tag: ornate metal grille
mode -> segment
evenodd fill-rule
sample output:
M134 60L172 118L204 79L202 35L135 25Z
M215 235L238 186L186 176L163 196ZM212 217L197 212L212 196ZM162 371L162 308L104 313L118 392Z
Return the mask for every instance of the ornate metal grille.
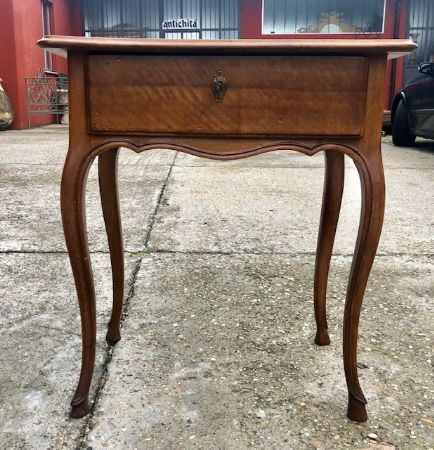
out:
M83 0L83 18L85 35L90 36L162 38L181 39L239 39L240 0ZM171 21L185 19L185 23L178 30L168 29L163 24ZM190 20L193 25L189 29L188 24Z
M49 77L45 76L42 70L34 77L25 77L26 99L26 106L30 129L31 123L31 116L34 114L47 114L62 115L67 111L68 105L68 78L65 76Z
M434 4L433 0L409 0L408 31L410 36L418 45L418 49L405 58L404 78L406 82L417 75L417 67L422 62L434 62Z

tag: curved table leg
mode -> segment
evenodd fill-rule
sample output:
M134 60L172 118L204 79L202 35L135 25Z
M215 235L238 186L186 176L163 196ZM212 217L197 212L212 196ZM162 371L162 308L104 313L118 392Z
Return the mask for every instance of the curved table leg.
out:
M376 252L382 228L384 213L385 192L383 167L380 153L364 163L355 161L360 176L362 188L362 201L361 216L356 247L353 260L347 294L344 317L343 346L344 366L349 396L347 416L352 420L362 422L367 420L366 401L358 381L357 362L357 343L359 319L363 297L369 275Z
M325 151L325 172L323 197L315 267L314 296L314 305L316 325L317 329L315 339L315 343L319 345L330 345L330 340L327 329L328 328L326 316L326 300L327 282L331 257L341 205L344 183L344 154L338 151Z
M106 340L113 345L121 339L120 330L120 323L122 311L124 292L124 257L122 235L117 175L119 148L114 148L106 151L98 156L99 183L102 208L108 239L110 254L112 271L113 293L113 308L107 331Z
M71 402L72 406L70 416L78 418L88 414L88 397L95 361L96 331L96 311L94 285L87 238L85 204L85 190L88 171L93 159L77 149L77 151L69 152L64 167L61 186L61 208L64 232L67 247L74 277L80 309L82 337L82 358L80 378L73 398Z

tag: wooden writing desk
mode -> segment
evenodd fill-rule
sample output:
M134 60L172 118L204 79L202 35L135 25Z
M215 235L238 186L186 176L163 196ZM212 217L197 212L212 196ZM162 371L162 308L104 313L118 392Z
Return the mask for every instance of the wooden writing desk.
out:
M326 316L326 291L329 266L341 202L344 180L344 153L352 158L360 175L362 190L362 207L359 231L348 287L344 318L343 353L348 393L348 418L358 421L367 420L366 401L359 384L357 370L357 341L359 317L364 292L379 240L384 215L384 179L380 143L386 60L412 51L417 46L407 40L315 40L183 41L132 39L114 39L52 36L38 41L41 46L62 53L67 49L69 64L70 144L64 168L61 191L61 207L65 237L76 285L82 323L82 364L80 378L72 403L71 417L83 417L88 412L88 394L95 362L96 324L95 294L87 238L84 195L88 170L95 157L99 158L99 179L103 213L108 235L113 277L113 312L108 326L107 339L111 344L120 341L120 321L124 290L124 263L117 181L117 159L120 146L137 152L158 148L169 148L202 157L225 160L247 157L274 150L295 150L310 156L324 150L326 171L315 271L314 306L317 329L315 341L318 345L329 345Z

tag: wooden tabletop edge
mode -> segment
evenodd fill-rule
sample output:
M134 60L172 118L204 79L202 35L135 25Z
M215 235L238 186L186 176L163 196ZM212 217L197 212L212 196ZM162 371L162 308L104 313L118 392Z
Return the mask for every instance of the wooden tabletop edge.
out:
M74 36L53 36L44 37L36 42L42 48L60 49L59 54L64 54L64 50L76 49L108 51L112 50L125 51L149 51L154 52L179 51L191 52L198 51L203 52L220 50L224 52L228 51L265 52L269 53L278 52L288 53L311 52L325 53L330 52L341 53L351 51L355 53L388 53L390 57L406 55L418 47L412 40L402 39L364 39L360 38L348 39L251 39L225 40L181 40L134 38L109 38Z

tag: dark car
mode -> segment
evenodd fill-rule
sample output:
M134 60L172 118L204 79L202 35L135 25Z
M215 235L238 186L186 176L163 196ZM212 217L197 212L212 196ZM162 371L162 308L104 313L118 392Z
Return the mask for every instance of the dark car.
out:
M414 144L416 136L432 139L434 139L434 63L422 63L418 68L421 75L404 85L402 89L395 98L391 109L392 131L392 139L394 144L398 146L410 146Z

